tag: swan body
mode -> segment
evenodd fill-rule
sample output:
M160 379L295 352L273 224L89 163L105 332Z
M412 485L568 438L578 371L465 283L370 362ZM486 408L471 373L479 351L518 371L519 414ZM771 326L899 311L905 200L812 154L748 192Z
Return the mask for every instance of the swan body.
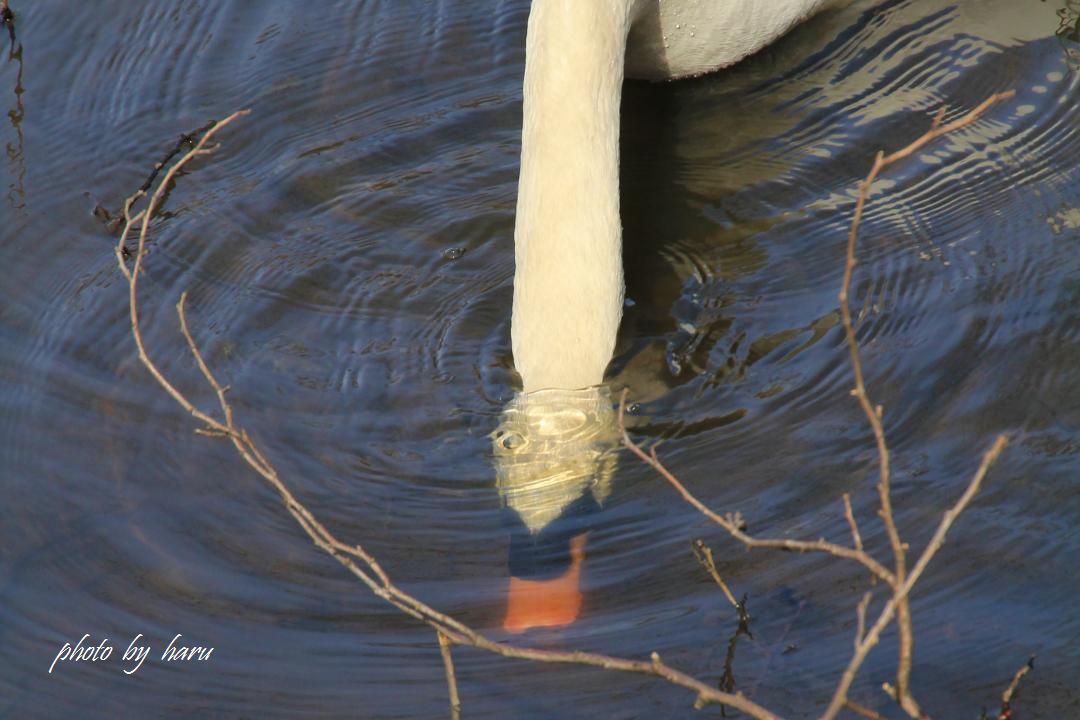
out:
M505 409L501 426L493 435L497 486L511 517L511 579L505 628L513 631L574 621L582 602L577 588L588 523L583 520L606 500L614 470L618 433L610 396L601 385L613 352L623 304L619 194L619 112L624 76L661 80L701 74L729 65L765 46L799 21L836 0L533 0L527 30L521 163L515 232L515 277L511 328L513 355L524 389Z

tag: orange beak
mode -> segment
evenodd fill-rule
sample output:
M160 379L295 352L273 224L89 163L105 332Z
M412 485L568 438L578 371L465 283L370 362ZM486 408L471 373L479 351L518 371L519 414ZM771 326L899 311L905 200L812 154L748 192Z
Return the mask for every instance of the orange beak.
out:
M571 565L563 575L547 580L527 580L515 577L510 578L506 616L503 625L504 629L510 632L522 632L535 627L555 627L571 624L579 615L582 602L582 595L579 588L581 564L584 557L586 534L582 533L571 540Z

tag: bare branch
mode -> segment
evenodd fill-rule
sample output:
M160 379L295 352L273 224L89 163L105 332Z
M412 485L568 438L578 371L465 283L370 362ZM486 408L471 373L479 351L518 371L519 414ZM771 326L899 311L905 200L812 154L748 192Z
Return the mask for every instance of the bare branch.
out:
M908 593L925 570L929 563L944 544L945 538L954 521L966 508L977 493L990 468L1008 443L1006 435L999 435L991 447L984 455L978 469L964 492L952 508L946 511L929 543L913 567L904 585L897 592Z
M892 552L894 568L891 572L865 551L848 495L843 496L845 515L852 535L853 549L820 540L814 542L755 538L747 534L737 513L720 516L699 501L660 461L654 449L647 453L630 438L625 426L626 390L620 400L618 419L624 446L668 481L690 505L748 547L769 547L804 552L815 551L857 561L892 588L892 595L870 629L866 631L866 614L870 600L867 594L857 607L858 624L853 657L838 683L831 701L822 718L832 720L840 710L849 705L847 693L866 656L879 640L882 631L896 617L899 639L896 685L892 690L894 698L911 718L925 718L909 687L914 641L908 596L912 588L944 541L945 534L976 493L987 471L1007 442L1001 435L988 451L966 491L952 508L946 512L934 536L909 574L907 564L907 549L896 525L891 496L890 453L884 430L882 406L873 404L867 390L849 300L850 289L855 266L858 232L870 192L875 180L886 167L909 156L936 138L971 124L989 107L1015 94L1011 91L993 95L961 118L943 125L944 111L936 115L928 131L905 147L888 155L879 151L865 180L860 184L848 237L843 278L839 295L841 318L851 362L854 385L852 394L857 400L872 430L877 450L879 470L877 488L881 517Z
M225 399L226 388L221 386L206 363L197 345L191 335L186 318L185 306L187 297L187 291L183 291L177 304L176 309L182 333L204 377L217 394L225 420L225 425L230 429L234 428L231 405Z
M946 109L943 105L935 115L931 125L931 130L938 128L944 118Z
M1011 704L1017 693L1021 681L1034 667L1035 655L1032 655L1026 663L1017 671L1008 686L1002 695L1002 703L996 720L1010 720L1012 716L1011 708Z
M885 605L877 620L857 647L835 691L829 706L822 716L823 720L831 720L845 704L848 690L869 651L877 644L883 631L892 620L899 603L905 599L933 557L944 543L945 536L957 516L963 512L980 487L990 467L996 460L1007 443L1005 436L1001 435L984 455L981 464L964 492L952 508L946 511L932 539L907 578Z
M845 515L852 533L853 543L855 550L860 551L864 550L861 537L856 520L854 516L849 493L844 493L842 497L845 510Z
M708 508L699 500L663 465L654 452L648 454L630 438L625 426L625 411L626 391L624 391L620 403L618 417L619 426L624 446L644 462L652 467L680 493L684 500L735 538L749 548L772 548L798 552L821 552L856 561L863 565L875 575L891 585L895 585L892 573L872 557L866 553L822 540L812 541L801 541L785 539L760 539L747 534L742 528L737 515L721 516Z
M856 249L859 229L868 197L874 181L885 168L909 156L938 137L970 125L991 106L1014 95L1012 91L993 95L964 116L946 125L940 125L943 114L939 112L928 131L905 147L887 156L879 152L866 178L860 185L853 219L849 231L842 285L838 296L843 327L851 361L855 387L853 392L872 430L878 451L879 467L878 491L881 517L893 552L895 582L894 589L905 583L906 569L906 551L895 522L891 499L890 456L882 421L882 409L873 405L865 385L859 347L855 333L849 301L849 293L856 261ZM896 689L899 701L909 715L917 718L923 714L908 691L914 643L909 605L905 595L899 596L898 615L900 642Z
M871 720L886 720L886 718L875 711L860 704L853 701L847 700L845 704L846 709Z
M116 248L117 261L129 284L129 300L130 322L140 361L164 390L188 412L213 430L227 432L226 426L195 407L162 373L148 355L144 342L139 321L138 284L145 252L146 241L150 220L159 205L165 189L181 169L197 156L203 154L207 143L219 131L238 118L249 113L246 109L231 115L209 128L192 150L188 151L168 170L150 199L147 207L133 218L130 214L131 206L146 193L140 191L131 196L124 204L124 224ZM124 256L124 250L127 239L135 223L139 224L138 244L132 269L127 268Z
M182 295L176 307L182 334L205 380L216 393L225 420L219 420L196 407L185 394L172 384L152 360L145 348L138 309L138 280L144 263L149 223L160 204L164 191L180 170L194 158L209 152L207 143L217 132L248 111L240 111L211 126L195 146L181 157L161 178L145 209L132 217L130 208L145 194L139 190L124 203L124 224L116 249L117 262L129 285L130 324L140 360L157 383L186 411L202 423L201 434L228 438L243 460L277 491L285 507L316 546L332 556L370 589L373 594L434 629L439 637L450 687L452 707L460 707L460 700L456 698L456 679L447 660L450 645L470 646L505 657L541 662L585 665L611 670L653 676L692 691L697 704L717 703L734 708L758 720L775 720L776 716L739 693L724 692L666 664L654 653L648 662L613 657L594 653L549 651L498 643L457 620L434 609L395 585L375 558L360 545L347 545L339 540L293 495L272 464L245 429L236 425L226 391L210 370L189 329L186 316L186 294ZM132 267L127 268L124 251L126 241L137 224L139 229Z
M450 708L450 714L451 720L460 720L461 714L461 704L457 684L452 653L452 646L445 634L440 631L436 631L447 680Z
M872 597L872 593L866 592L857 607L857 629L855 639L855 646L856 652L865 638L866 620L866 614Z
M716 566L711 549L700 539L695 539L692 543L692 549L699 563L708 571L710 575L720 588L727 599L738 611L741 607L726 583L722 578Z

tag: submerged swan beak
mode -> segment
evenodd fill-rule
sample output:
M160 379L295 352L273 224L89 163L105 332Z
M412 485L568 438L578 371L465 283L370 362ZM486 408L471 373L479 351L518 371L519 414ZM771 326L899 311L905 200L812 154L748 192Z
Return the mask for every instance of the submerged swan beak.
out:
M522 632L535 627L555 627L571 624L579 615L583 598L580 588L580 574L585 545L586 535L582 533L571 540L571 565L563 574L552 579L532 580L515 577L510 578L506 614L503 624L504 629L511 632Z
M500 427L492 434L497 485L510 535L510 579L505 629L516 633L534 627L566 626L577 618L582 604L580 581L586 534L596 513L609 495L616 464L617 428L609 391L601 386L578 390L547 390L517 395L506 407Z

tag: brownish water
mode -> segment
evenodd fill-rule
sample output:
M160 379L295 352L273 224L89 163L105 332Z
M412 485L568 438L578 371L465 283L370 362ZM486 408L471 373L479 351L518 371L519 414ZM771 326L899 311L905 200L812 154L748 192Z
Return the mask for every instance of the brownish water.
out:
M406 590L499 638L507 552L487 437L514 391L509 324L526 1L111 2L15 2L21 55L0 55L0 181L0 480L0 718L102 717L419 718L446 716L445 681L432 633L375 599L305 538L274 497L224 444L202 438L136 362L110 232L92 210L117 207L182 133L244 106L253 114L223 135L224 149L180 180L155 228L143 287L148 339L161 362L197 400L210 403L173 324L172 303L188 288L192 326L238 409L297 494L342 539L365 543ZM630 303L611 377L632 390L639 438L663 438L663 458L712 508L741 511L759 534L847 540L838 497L852 491L868 544L883 552L883 532L873 521L873 442L853 400L836 299L855 186L878 147L896 148L920 134L943 104L953 117L994 92L1015 87L1017 98L890 172L867 214L854 296L871 393L883 406L895 460L899 524L918 549L998 432L1014 441L915 594L917 696L936 718L976 718L1031 652L1040 656L1017 704L1019 718L1065 718L1080 713L1078 575L1080 367L1080 54L1072 0L861 1L812 22L735 70L681 84L629 87L625 101L623 199ZM664 660L713 682L721 675L734 614L689 553L690 537L708 538L736 592L749 594L755 638L741 640L734 664L737 687L786 717L815 717L848 658L863 572L822 558L744 552L711 527L648 469L622 456L611 496L591 521L583 618L569 629L526 636L524 642ZM457 655L466 718L697 718L686 693L648 679L517 663L462 649ZM890 635L868 662L853 697L887 712L879 686L891 672L896 640ZM87 634L116 646L108 662L50 665L61 646ZM164 663L159 655L173 635L215 650L205 662ZM138 632L153 650L136 674L119 657Z

